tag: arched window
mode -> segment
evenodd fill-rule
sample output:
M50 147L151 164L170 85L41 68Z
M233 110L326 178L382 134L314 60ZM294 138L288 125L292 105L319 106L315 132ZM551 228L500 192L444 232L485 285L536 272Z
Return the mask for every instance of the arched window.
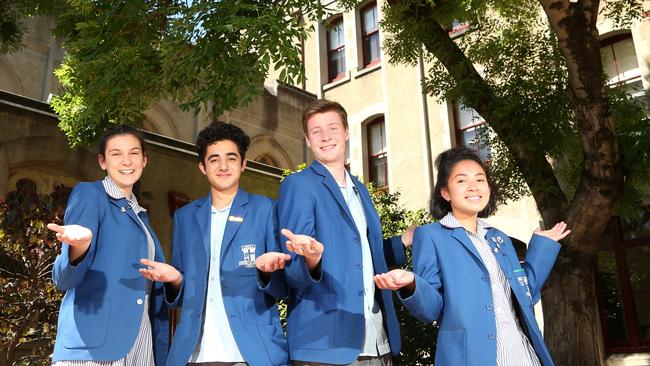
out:
M258 156L253 160L261 163L272 166L279 167L278 163L274 158L267 154L263 154Z
M386 142L385 125L383 117L379 117L370 122L366 125L367 135L367 145L369 180L374 183L376 187L388 187L389 183L388 178L388 162Z

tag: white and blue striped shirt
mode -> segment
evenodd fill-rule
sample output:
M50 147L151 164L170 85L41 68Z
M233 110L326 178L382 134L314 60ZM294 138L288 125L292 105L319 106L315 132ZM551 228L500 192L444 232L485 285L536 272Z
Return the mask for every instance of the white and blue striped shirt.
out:
M132 348L127 355L118 360L103 361L93 360L66 360L54 362L53 366L154 366L154 362L151 322L149 316L149 296L151 289L151 281L147 281L145 299L139 332L134 344ZM102 182L105 190L108 195L115 199L125 198L131 208L136 214L147 237L148 243L148 259L153 260L155 256L155 244L153 239L145 224L137 214L146 210L138 204L137 200L133 192L130 197L126 197L119 187L107 176Z
M522 330L518 321L512 301L512 294L510 286L491 249L486 239L487 229L491 227L487 222L478 219L476 233L465 230L470 239L480 255L483 263L488 271L491 285L496 326L497 366L542 366L529 340ZM462 224L449 212L448 214L439 221L441 225L450 228L461 228Z

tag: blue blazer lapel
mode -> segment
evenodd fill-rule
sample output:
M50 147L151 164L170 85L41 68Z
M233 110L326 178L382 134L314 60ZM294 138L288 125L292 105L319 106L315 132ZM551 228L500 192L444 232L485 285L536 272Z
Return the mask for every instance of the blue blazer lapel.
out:
M132 219L137 226L143 230L139 220L136 216L135 212L134 212L125 198L116 199L109 196L109 200L114 206L118 207L121 212L124 213Z
M228 219L225 229L221 249L221 263L223 263L225 257L225 253L227 253L232 243L234 237L239 229L243 224L247 211L246 206L249 200L249 195L246 191L239 189L232 202Z
M475 261L484 272L488 274L487 269L481 257L476 248L466 233L464 228L460 227L458 228L454 228L452 233L452 237L459 241L472 256Z
M197 201L197 207L194 213L194 218L199 229L198 233L201 240L204 254L207 259L206 263L209 263L211 244L210 246L211 222L211 196L207 195ZM194 243L188 243L191 245Z
M342 194L340 188L329 171L318 161L314 161L310 167L319 175L323 177L323 183L335 199L340 208L344 212L344 216L348 222L356 231L356 226L355 224L348 206L344 199Z

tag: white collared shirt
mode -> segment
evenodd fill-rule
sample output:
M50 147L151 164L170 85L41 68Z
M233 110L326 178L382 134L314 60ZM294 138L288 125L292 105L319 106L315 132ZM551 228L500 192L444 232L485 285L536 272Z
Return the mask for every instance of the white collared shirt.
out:
M220 263L223 238L231 207L228 206L222 209L211 208L210 256L208 280L202 330L200 339L193 354L188 362L194 363L211 362L245 362L239 350L230 327L223 300L220 278Z
M340 187L343 196L347 204L360 236L361 241L362 259L362 270L364 290L364 302L365 334L360 356L376 356L386 354L390 352L390 348L386 332L383 326L383 318L381 310L375 299L375 295L374 270L370 245L367 235L367 222L361 198L349 175L346 171L346 182L345 187Z

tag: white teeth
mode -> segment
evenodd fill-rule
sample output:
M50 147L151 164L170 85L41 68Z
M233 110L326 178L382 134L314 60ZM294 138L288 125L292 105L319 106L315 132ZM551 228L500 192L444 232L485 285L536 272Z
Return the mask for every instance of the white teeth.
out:
M129 174L134 172L136 170L130 169L132 170L121 170L118 172L125 174Z

